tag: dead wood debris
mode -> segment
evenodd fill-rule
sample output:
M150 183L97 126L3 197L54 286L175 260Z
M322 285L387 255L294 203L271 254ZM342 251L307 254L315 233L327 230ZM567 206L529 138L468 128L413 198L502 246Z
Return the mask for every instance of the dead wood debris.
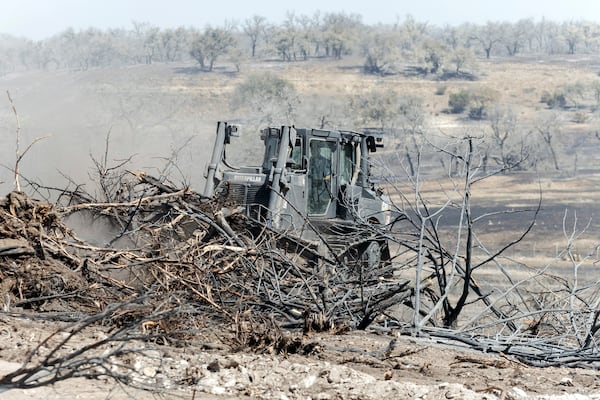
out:
M306 256L292 245L284 247L277 245L287 237L253 224L235 209L202 198L192 191L173 187L138 172L136 188L130 198L108 203L82 200L84 196L62 194L61 203L54 205L33 199L20 192L11 192L0 204L0 298L6 310L20 309L43 312L81 313L92 315L104 311L107 306L127 302L135 297L146 296L144 304L124 306L102 323L122 326L165 307L160 298L170 298L169 307L184 305L192 310L182 320L180 313L161 320L145 320L142 329L180 340L189 339L203 327L218 325L231 334L227 343L234 348L247 346L267 352L302 352L305 346L296 339L304 332L319 331L339 332L360 324L367 325L391 303L390 299L403 299L411 295L406 281L378 279L378 271L371 271L370 276L357 276L356 266L324 263ZM65 221L76 215L91 226L101 220L115 232L107 243L91 244L79 238ZM296 337L290 337L289 332L297 332Z

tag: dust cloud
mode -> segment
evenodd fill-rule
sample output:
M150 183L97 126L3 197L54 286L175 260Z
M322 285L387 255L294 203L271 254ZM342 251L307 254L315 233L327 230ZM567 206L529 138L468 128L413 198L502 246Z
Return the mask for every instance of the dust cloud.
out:
M54 71L13 74L0 78L0 86L3 90L0 102L0 197L13 190L14 169L16 154L17 122L6 92L10 92L19 120L19 151L22 155L31 143L39 139L26 153L20 162L21 186L28 192L27 180L32 180L43 186L55 188L65 188L74 183L86 185L86 191L93 194L96 189L94 177L97 171L93 160L102 162L106 156L106 167L112 168L129 159L123 169L142 170L157 177L166 176L176 184L189 186L200 191L204 183L203 172L210 155L217 119L224 118L211 111L219 108L209 102L225 102L217 98L209 99L200 91L186 90L189 85L194 86L195 76L181 76L172 65L145 66L83 71Z

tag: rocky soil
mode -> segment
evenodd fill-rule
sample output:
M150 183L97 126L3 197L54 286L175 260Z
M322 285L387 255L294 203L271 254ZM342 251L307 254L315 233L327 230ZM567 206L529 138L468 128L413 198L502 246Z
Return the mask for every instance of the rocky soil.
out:
M181 347L137 342L140 352L121 357L114 365L114 372L118 372L121 367L130 374L130 385L121 384L108 377L96 379L72 378L50 385L33 389L13 389L0 393L1 400L82 398L87 399L139 399L151 397L169 399L374 399L391 398L440 399L600 399L600 382L597 371L589 369L529 367L513 359L493 354L486 354L426 337L416 338L395 333L353 332L338 335L328 334L313 334L302 337L305 354L271 354L267 352L232 351L219 343L219 331L214 331L214 342ZM56 329L59 323L4 314L0 318L0 375L16 370L27 353L37 347L40 341ZM91 327L74 341L68 351L108 335L102 327ZM40 355L50 350L42 347Z

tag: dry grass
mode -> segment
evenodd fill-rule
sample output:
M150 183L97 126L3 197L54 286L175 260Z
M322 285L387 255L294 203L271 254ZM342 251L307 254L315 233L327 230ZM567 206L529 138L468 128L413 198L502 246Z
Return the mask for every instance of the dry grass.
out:
M378 87L383 88L391 88L403 94L421 97L432 120L430 124L434 127L442 127L458 117L444 114L448 101L448 95L461 89L487 87L499 93L499 102L519 108L519 112L525 120L531 120L537 112L546 106L539 102L543 92L556 90L567 84L598 81L598 65L600 60L590 60L589 56L568 59L563 56L542 56L538 58L528 57L520 57L485 60L479 60L477 75L479 79L473 82L456 80L442 82L417 76L398 75L382 77L371 75L365 75L362 71L362 60L355 58L332 61L317 60L295 63L285 63L277 62L248 64L239 76L226 82L218 82L226 87L236 84L246 74L258 71L271 70L293 83L302 96L354 96ZM441 86L447 87L443 95L436 95L436 90ZM464 122L457 124L464 127Z

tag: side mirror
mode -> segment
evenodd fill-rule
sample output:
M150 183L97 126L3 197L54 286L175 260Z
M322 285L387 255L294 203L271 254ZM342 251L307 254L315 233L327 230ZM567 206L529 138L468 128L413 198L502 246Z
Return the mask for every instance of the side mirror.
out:
M240 130L241 130L239 125L228 125L226 126L225 135L225 144L230 144L230 138L233 137L239 137L240 135Z

